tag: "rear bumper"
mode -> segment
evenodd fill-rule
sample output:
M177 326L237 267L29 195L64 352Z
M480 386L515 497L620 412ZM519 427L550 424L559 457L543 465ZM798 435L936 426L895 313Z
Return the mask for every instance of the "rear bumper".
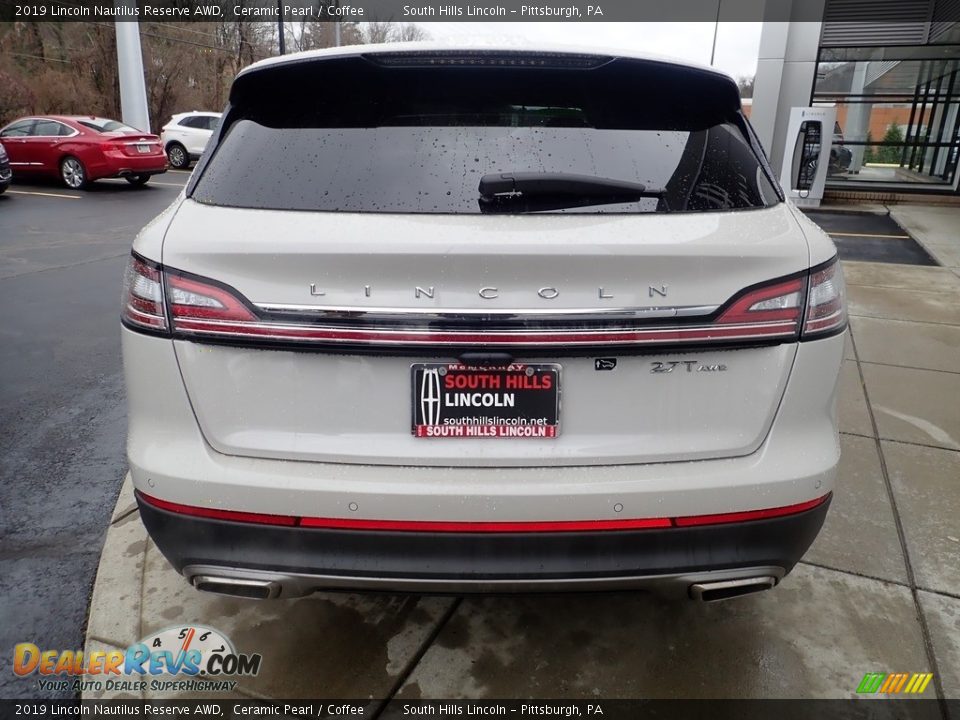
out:
M143 170L135 168L123 168L118 171L116 177L138 176L144 175L149 176L162 174L166 172L167 168L165 167L161 169L153 169Z
M834 489L839 451L834 400L843 336L802 344L775 422L760 450L742 457L686 462L564 467L435 467L321 463L232 456L216 452L205 442L192 413L169 339L151 337L122 329L129 404L128 456L134 487L140 492L180 506L265 515L354 520L481 522L560 522L590 520L615 522L620 518L680 518L792 506L825 496ZM192 516L144 505L141 516L150 534L173 566L190 580L207 575L271 583L281 597L302 595L321 588L432 592L578 590L655 587L687 592L695 582L765 576L780 577L790 570L816 537L827 509L827 504L790 516L716 525L588 532L452 533L267 526Z
M138 493L141 518L154 541L171 564L195 584L202 578L226 578L270 583L273 589L263 597L294 597L321 590L369 590L426 592L573 591L653 587L674 594L686 594L695 583L768 576L775 582L792 569L813 541L823 524L830 498L809 509L779 517L685 527L565 532L435 532L364 530L275 526L191 516L153 506Z
M107 162L88 169L92 179L101 179L143 175L155 175L167 172L166 155L158 155L153 155L144 157L126 156L122 158L112 158Z

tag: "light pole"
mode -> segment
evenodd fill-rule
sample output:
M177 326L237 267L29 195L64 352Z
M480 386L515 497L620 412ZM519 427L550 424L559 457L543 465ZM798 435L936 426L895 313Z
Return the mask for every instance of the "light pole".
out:
M339 14L336 14L334 22L334 32L335 46L340 48L341 44L341 29L340 25ZM335 8L339 9L339 0L334 0Z
M717 0L717 9L711 54L710 61L710 67L714 65L717 40L720 17L721 4L722 0Z
M282 0L277 0L278 16L278 27L279 49L279 54L284 56L285 52L284 22Z

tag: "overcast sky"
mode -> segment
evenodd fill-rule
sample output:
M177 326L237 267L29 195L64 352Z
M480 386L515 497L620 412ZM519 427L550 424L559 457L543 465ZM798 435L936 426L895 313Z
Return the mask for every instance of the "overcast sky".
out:
M620 48L665 55L709 65L715 25L710 22L629 23L625 22L598 23L590 22L430 22L421 24L433 40L446 41L494 40L520 44L538 41L605 48ZM717 40L715 66L735 77L755 75L762 22L746 23L720 22Z

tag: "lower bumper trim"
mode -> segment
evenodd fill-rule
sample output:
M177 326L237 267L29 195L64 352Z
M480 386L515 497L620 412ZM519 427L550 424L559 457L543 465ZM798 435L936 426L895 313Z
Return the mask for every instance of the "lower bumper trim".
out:
M302 597L319 591L384 591L423 594L494 594L518 593L601 592L636 590L651 590L668 597L690 597L696 600L712 600L706 594L711 586L742 587L757 583L759 577L767 581L767 588L774 587L787 572L781 567L754 567L683 574L647 575L601 578L503 579L431 579L412 577L392 577L388 579L361 576L271 572L244 568L202 565L192 565L183 568L183 575L197 589L228 595L266 599Z
M681 584L685 593L693 583L767 576L778 578L789 572L816 538L829 506L829 497L815 506L790 515L714 525L684 526L630 530L566 532L443 532L364 530L262 525L181 514L151 505L138 495L141 518L154 541L176 570L191 577L201 575L278 582L281 598L324 589L411 592L494 592L616 589Z

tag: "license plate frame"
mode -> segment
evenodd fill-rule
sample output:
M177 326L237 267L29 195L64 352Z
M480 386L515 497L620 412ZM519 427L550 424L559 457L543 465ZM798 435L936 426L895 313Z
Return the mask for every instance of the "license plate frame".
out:
M516 363L492 366L476 366L453 362L426 362L411 364L411 434L418 438L438 439L442 438L555 439L560 435L562 368L559 363Z
M150 143L139 143L136 145L138 153L143 154L149 154L151 150L150 149Z

